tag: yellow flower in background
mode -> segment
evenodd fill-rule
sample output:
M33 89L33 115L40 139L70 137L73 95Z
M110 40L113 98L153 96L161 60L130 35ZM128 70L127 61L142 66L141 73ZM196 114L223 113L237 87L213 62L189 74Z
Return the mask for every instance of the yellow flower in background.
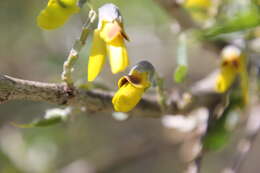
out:
M222 67L216 81L216 91L220 93L223 93L228 90L233 83L237 75L237 73L235 69L234 68L234 67L227 65L226 67Z
M113 4L106 4L99 8L99 19L98 28L94 32L93 38L93 42L89 58L88 67L88 81L93 81L100 73L107 55L109 56L110 64L112 73L117 73L125 70L129 63L127 50L123 39L129 40L124 30L123 25L122 16L121 16L118 8Z
M227 46L222 50L221 57L221 63L220 72L217 78L215 87L217 92L222 93L226 92L230 87L233 83L236 78L240 68L241 60L241 51L237 48L233 46Z
M231 86L234 82L237 77L240 76L240 86L242 90L243 100L244 98L244 103L247 103L248 99L248 82L247 65L245 55L243 55L240 49L234 46L228 46L223 49L221 57L221 64L220 71L217 77L215 88L217 92L222 93L226 92Z
M59 27L65 24L69 17L76 13L78 13L80 9L77 4L78 2L78 0L49 0L49 1L45 9L42 10L37 18L37 23L41 28L49 30L58 28Z
M122 112L128 112L134 108L141 99L145 91L150 87L153 82L154 75L155 71L153 65L146 61L142 61L133 67L127 76L124 76L119 80L118 85L119 89L115 94L112 100L112 101L115 111Z
M212 4L212 0L185 0L184 3L184 7L189 11L190 11L193 18L199 20L203 20L207 18L209 9L211 8Z

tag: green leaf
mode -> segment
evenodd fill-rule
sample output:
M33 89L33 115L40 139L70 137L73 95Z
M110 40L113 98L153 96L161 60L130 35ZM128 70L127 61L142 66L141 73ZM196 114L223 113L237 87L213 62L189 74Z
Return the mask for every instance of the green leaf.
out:
M31 123L27 124L19 124L12 122L11 124L15 126L15 127L24 128L42 127L45 127L57 124L61 122L62 122L62 118L60 117L54 117L47 119L43 119L37 120Z
M209 134L204 138L203 143L203 147L208 150L217 151L221 149L227 145L230 139L230 134L229 132L222 129L223 130L217 131L219 132L215 131Z
M14 122L10 123L13 125L20 128L26 128L41 127L45 127L53 125L55 125L64 121L67 120L68 117L71 113L71 109L69 106L68 108L62 109L56 108L47 110L45 115L43 119L40 119L32 122L28 124L18 124Z
M223 148L229 143L230 137L231 132L227 129L225 125L227 116L228 116L228 113L224 113L220 119L218 121L217 119L214 125L209 129L206 135L203 139L202 141L203 145L204 148L208 150L217 151Z
M236 32L241 31L248 29L253 28L260 25L260 13L259 8L254 5L249 5L251 6L247 8L238 12L233 16L232 17L227 19L224 21L220 21L214 26L203 31L202 32L203 37L207 39L210 39L217 36L221 34Z
M187 66L183 65L179 65L181 66L178 66L176 70L175 69L174 78L175 82L179 83L183 82L186 76L187 76L187 72L188 70Z
M207 134L205 136L202 141L203 145L204 148L208 150L216 151L220 150L226 146L230 141L231 134L237 125L239 121L240 114L237 114L236 109L241 107L242 98L236 95L241 93L237 91L232 91L232 92L229 97L229 102L228 106L227 106L219 119L215 120L213 124L209 127Z

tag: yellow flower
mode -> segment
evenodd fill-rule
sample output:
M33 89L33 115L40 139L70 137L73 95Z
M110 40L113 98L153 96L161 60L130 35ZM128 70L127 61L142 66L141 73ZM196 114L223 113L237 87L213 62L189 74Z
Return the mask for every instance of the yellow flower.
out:
M240 69L241 59L241 52L237 47L231 46L227 46L222 50L221 59L221 63L220 72L217 77L215 88L217 92L222 93L227 91L233 83L236 78L238 73Z
M247 68L246 58L238 48L234 46L228 46L223 49L221 57L222 59L220 70L219 74L218 74L215 86L216 91L220 93L223 93L227 91L235 81L236 77L240 76L240 86L242 90L243 100L244 98L244 103L247 103L248 99L248 76L246 68Z
M119 89L115 94L112 100L112 102L114 106L115 111L122 112L128 112L134 108L141 99L143 94L151 85L153 79L154 73L154 69L152 65L148 62L146 61L142 61L132 68L132 69L127 76L123 76L119 81L118 84Z
M42 10L37 18L37 23L41 28L49 30L58 28L59 27L65 24L65 23L71 15L72 15L79 12L80 8L77 5L78 0L49 0L49 1L46 8Z
M211 0L185 0L184 5L185 8L189 11L190 11L193 18L199 20L203 20L207 18L208 16L208 12L210 8L212 5L212 4Z
M129 63L128 58L127 50L123 39L129 40L124 30L121 16L119 10L115 5L111 4L106 4L99 9L99 21L98 28L94 30L93 42L89 58L88 67L88 81L93 81L99 74L103 66L105 59L107 55L109 56L111 69L114 74L125 70Z
M235 59L229 59L225 60L222 62L219 75L217 76L216 85L216 91L220 93L223 93L228 90L233 83L237 76L238 72L238 65L239 59L233 58Z

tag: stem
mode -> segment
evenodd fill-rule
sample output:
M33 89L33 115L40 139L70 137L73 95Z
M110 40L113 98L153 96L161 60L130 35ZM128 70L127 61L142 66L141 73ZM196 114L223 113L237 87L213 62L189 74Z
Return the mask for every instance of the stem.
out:
M164 88L163 83L164 85L163 81L164 82L162 78L157 74L155 74L156 80L155 78L156 82L156 86L157 96L158 104L160 105L162 112L165 112L167 107L166 101L166 99L167 101L166 96L164 92Z
M87 21L83 26L81 34L79 39L76 40L74 44L72 49L71 49L68 57L66 61L64 62L62 75L61 77L63 81L67 84L69 88L73 88L73 81L72 77L73 67L79 57L79 54L82 48L85 44L89 34L91 24L93 23L96 17L96 13L94 10L90 10L89 12L89 16Z

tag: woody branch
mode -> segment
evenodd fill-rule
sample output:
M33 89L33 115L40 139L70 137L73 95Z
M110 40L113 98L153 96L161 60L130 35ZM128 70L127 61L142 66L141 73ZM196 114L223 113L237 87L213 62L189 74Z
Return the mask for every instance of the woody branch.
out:
M112 92L97 90L86 90L75 88L69 88L66 84L60 83L46 83L19 79L4 75L0 75L0 104L10 101L15 100L26 100L35 101L46 102L58 105L62 105L79 106L86 107L88 111L93 112L113 112L113 107L111 101L113 94ZM173 114L182 113L184 114L198 107L204 106L205 107L210 107L220 102L221 96L216 94L213 92L203 92L194 90L193 97L190 103L184 106L179 106L183 101L182 96L177 99L176 94L180 96L180 93L174 93L170 99L167 110L167 112ZM142 99L135 109L128 114L139 117L160 117L162 114L160 107L160 105L157 101L155 96L147 96Z

